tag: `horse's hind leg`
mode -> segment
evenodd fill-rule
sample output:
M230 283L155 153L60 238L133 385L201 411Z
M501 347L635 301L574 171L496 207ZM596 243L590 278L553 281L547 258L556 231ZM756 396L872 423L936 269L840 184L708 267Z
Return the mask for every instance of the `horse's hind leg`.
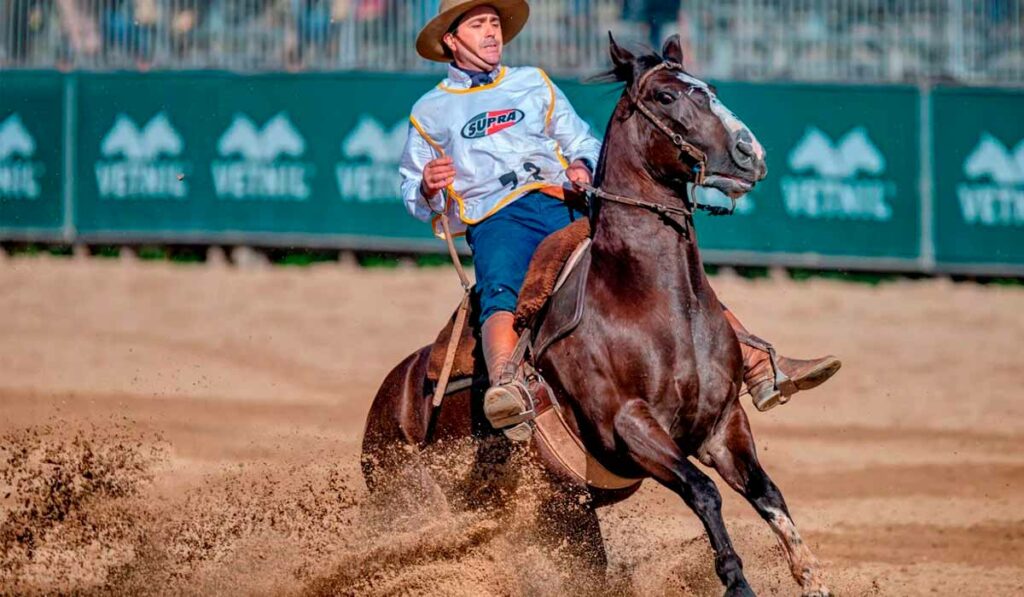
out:
M715 563L716 572L727 589L726 596L754 596L743 574L741 560L735 552L721 516L721 497L713 481L693 465L651 413L648 404L641 400L633 400L625 404L616 416L614 423L615 430L627 445L630 457L658 481L678 494L700 519L704 526L716 556Z
M721 426L709 442L705 453L710 457L710 464L732 488L745 497L772 528L785 552L792 574L803 590L804 597L825 597L831 595L822 578L819 563L799 534L780 491L760 465L756 455L755 446L744 410L736 406L722 422Z

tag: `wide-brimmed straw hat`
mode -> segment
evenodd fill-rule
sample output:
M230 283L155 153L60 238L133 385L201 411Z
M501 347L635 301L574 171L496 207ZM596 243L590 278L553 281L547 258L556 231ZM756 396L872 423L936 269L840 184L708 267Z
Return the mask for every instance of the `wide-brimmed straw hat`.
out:
M501 21L503 43L507 43L519 33L528 20L529 8L527 0L441 0L438 15L429 22L420 32L416 41L416 49L419 55L429 60L447 62L452 59L444 51L443 37L455 22L468 11L479 6L489 6L495 9Z

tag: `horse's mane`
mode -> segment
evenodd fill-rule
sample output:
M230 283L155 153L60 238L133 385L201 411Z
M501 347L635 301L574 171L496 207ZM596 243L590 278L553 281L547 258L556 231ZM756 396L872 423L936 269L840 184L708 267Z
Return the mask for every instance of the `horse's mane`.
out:
M637 53L631 62L614 66L610 69L598 73L585 79L585 83L610 83L619 82L630 84L636 75L663 62L664 58L656 52L648 48L643 48L643 52Z
M649 48L644 47L642 52L638 52L632 60L584 79L585 84L596 84L621 82L627 86L631 85L637 75L663 62L664 58ZM594 184L599 186L603 177L603 167L610 144L603 142L601 147ZM612 121L615 117L614 111L608 120ZM611 127L606 127L605 141L607 141L607 132Z

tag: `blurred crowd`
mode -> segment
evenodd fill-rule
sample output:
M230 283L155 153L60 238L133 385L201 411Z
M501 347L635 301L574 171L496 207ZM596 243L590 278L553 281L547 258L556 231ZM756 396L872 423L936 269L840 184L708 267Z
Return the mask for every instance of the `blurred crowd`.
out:
M667 34L680 32L688 55L701 57L700 72L718 78L903 81L981 73L981 79L1024 83L1022 0L714 0L531 0L532 23L512 49L511 59L527 59L557 72L589 70L605 64L607 30L628 41L640 41L656 47ZM437 12L439 0L0 0L0 67L117 68L336 69L419 70L430 68L411 51L416 32Z
M321 48L337 42L345 23L356 22L365 27L380 23L410 3L403 0L3 0L0 4L0 34L4 42L0 62L38 64L49 61L70 62L74 66L115 66L133 63L142 68L153 66L167 67L218 66L219 59L225 59L223 66L259 66L262 61L271 66L285 58L290 63L302 63L304 50Z
M388 53L384 45L407 50L418 29L437 13L439 0L0 0L0 65L15 65L122 66L133 63L141 68L160 67L222 66L227 68L357 66L373 66L373 54ZM595 2L591 0L564 1L566 18L575 13L586 13ZM655 0L632 0L641 3Z

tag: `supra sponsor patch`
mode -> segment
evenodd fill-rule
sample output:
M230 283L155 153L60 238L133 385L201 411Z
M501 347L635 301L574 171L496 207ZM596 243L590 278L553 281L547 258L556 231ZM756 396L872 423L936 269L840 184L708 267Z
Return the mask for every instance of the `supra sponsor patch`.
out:
M473 139L490 135L511 127L523 120L525 115L520 109L506 109L485 112L475 116L466 123L461 130L461 134L464 138Z

